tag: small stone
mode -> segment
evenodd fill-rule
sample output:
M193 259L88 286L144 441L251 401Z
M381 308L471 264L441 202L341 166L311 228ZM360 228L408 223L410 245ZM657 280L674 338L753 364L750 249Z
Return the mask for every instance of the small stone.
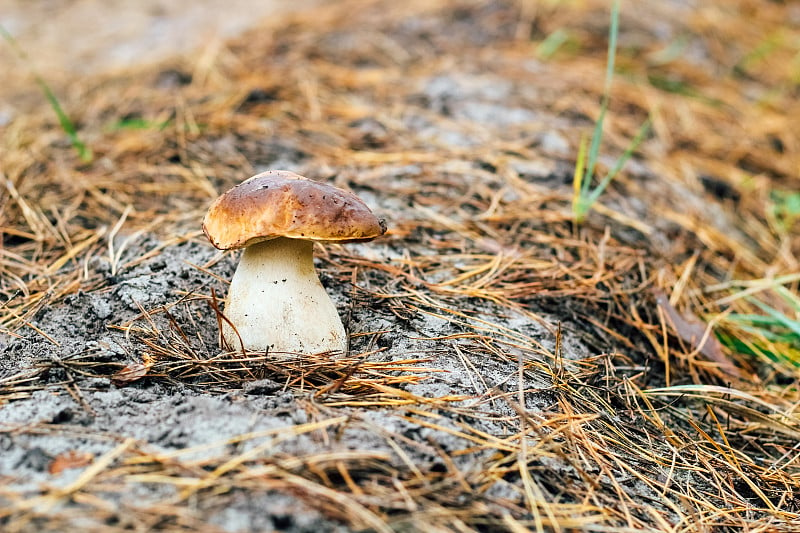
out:
M560 155L567 155L570 150L569 142L559 133L555 131L549 131L543 133L540 138L539 141L540 146L543 151L548 153Z

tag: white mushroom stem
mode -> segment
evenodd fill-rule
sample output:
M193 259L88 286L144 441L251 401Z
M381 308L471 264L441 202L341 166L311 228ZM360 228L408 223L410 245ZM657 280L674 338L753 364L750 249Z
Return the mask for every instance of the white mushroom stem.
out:
M222 332L223 340L231 350L241 351L242 346L248 351L258 352L311 354L325 352L345 353L347 345L346 334L340 317L334 304L320 282L313 263L313 243L306 240L278 238L248 246L244 251L230 285L224 313L235 329L223 322Z

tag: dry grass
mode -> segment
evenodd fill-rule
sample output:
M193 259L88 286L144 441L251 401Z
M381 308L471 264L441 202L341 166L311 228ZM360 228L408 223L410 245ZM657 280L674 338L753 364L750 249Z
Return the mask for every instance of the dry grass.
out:
M799 366L731 351L716 343L713 329L726 313L751 311L733 280L764 280L799 271L800 232L771 218L771 190L794 190L800 165L798 28L783 24L793 6L776 2L711 2L684 13L652 1L657 16L639 17L623 10L618 76L607 120L605 152L619 155L645 116L653 117L654 133L640 149L639 164L616 181L584 227L571 225L570 153L547 153L535 138L558 128L574 148L599 112L605 56L603 2L480 5L442 2L373 3L355 12L340 4L201 55L195 62L175 66L190 82L166 68L80 84L64 102L97 157L91 165L80 163L47 111L21 115L3 129L0 271L2 275L0 326L8 337L30 329L58 344L32 322L39 311L76 292L96 290L107 284L87 267L96 256L109 259L113 273L124 270L125 233L157 233L167 247L195 231L205 207L217 193L295 148L309 175L372 194L394 218L384 244L399 255L395 260L357 256L334 246L324 251L326 273L354 283L353 296L395 317L435 316L462 329L442 342L442 350L471 370L474 394L424 398L404 389L438 372L432 356L381 360L379 348L339 359L322 357L276 363L264 356L237 357L203 344L174 313L181 305L213 309L213 294L185 296L170 309L150 309L120 328L142 345L147 356L128 366L79 358L0 377L0 404L7 408L44 385L39 376L50 365L60 365L71 378L63 385L80 398L80 375L112 376L121 384L141 379L177 380L218 392L266 376L293 392L313 420L290 431L244 435L217 443L219 452L197 460L195 448L162 453L123 437L67 487L45 487L33 497L0 489L0 522L6 531L53 530L89 514L99 530L210 531L191 508L214 512L239 493L288 493L349 528L375 530L643 531L792 531L800 519ZM418 101L425 82L448 71L511 81L506 105L541 111L541 121L481 127ZM345 429L379 434L397 456L365 450L287 456L274 452L279 443L305 434L327 443ZM411 425L459 438L464 447L448 450L373 426L364 412L394 408ZM473 311L486 306L522 314L550 329L548 343ZM169 487L171 496L157 505L118 504L115 494L149 483ZM563 28L581 48L532 64L538 41ZM487 383L476 365L485 360L517 367L516 377L503 384ZM409 116L435 131L451 131L480 140L474 146L455 146L411 126ZM569 323L591 354L569 353L554 317ZM438 471L421 471L405 447L420 448L442 461ZM131 117L166 127L108 129ZM656 20L671 27L673 40L654 41ZM531 161L549 170L532 179L519 169ZM14 431L61 432L63 427L39 425ZM463 469L467 457L480 458L484 469ZM503 431L483 431L485 419ZM796 277L785 286L797 293Z

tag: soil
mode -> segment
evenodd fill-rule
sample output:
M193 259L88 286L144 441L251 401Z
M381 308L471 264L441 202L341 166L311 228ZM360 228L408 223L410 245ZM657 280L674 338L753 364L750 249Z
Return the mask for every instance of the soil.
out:
M35 494L43 483L63 486L75 481L78 469L54 476L47 472L54 458L75 449L100 457L119 445L120 439L132 438L151 454L198 448L190 457L198 461L222 461L234 451L227 442L237 436L307 423L315 415L300 400L309 397L267 377L235 386L154 380L126 385L108 377L87 377L81 373L81 362L88 363L94 375L103 363L113 365L141 363L141 354L149 349L142 341L167 345L176 341L175 323L189 340L185 348L207 357L218 352L216 316L206 301L187 301L187 295L208 293L210 287L223 295L226 287L193 265L205 265L218 254L206 243L194 241L166 248L155 258L111 276L108 263L98 259L91 267L104 281L105 289L68 296L61 304L41 311L31 325L45 332L58 346L30 328L21 338L7 339L3 352L3 376L44 361L53 363L39 378L52 384L0 410L0 423L7 427L32 424L49 428L42 434L3 434L0 474L6 479L5 490L19 494ZM469 309L463 325L425 312L408 312L402 321L381 305L357 305L351 285L333 279L334 272L322 267L322 278L347 319L350 334L369 334L352 340L351 348L356 354L379 348L372 360L423 359L416 371L424 375L427 367L438 373L403 389L427 399L463 394L475 399L462 402L467 410L487 388L514 389L517 361L471 360L470 367L449 355L460 346L468 353L474 350L474 341L458 339L481 321L512 328L518 334L552 345L554 335L528 317L482 304ZM380 434L396 435L408 441L400 445L404 453L419 469L446 468L436 449L453 450L466 448L469 442L441 430L427 430L406 421L403 411L338 408L348 421L334 441L323 444L321 435L305 435L269 446L269 455L299 457L325 452L356 452L385 455L394 467L403 468L401 458ZM225 531L252 531L278 529L293 531L334 530L338 527L301 500L293 500L287 510L286 496L264 493L200 510ZM171 489L135 482L112 501L122 507L154 504L177 493ZM145 238L129 245L123 261L144 256L158 244ZM489 453L465 455L459 470L479 472ZM228 256L209 270L221 279L231 278L235 257ZM356 245L352 253L384 258L394 254L380 246ZM507 432L502 423L476 420L471 427L497 436ZM571 357L587 353L579 341L568 341L566 351ZM254 438L235 448L237 455L270 440ZM539 374L525 384L546 389L551 381ZM481 342L503 342L503 335L493 334ZM508 407L493 412L498 417L514 414ZM532 410L543 400L534 395L528 401ZM65 392L65 384L71 383L75 396ZM169 308L170 320L158 311ZM153 315L141 318L143 308ZM529 347L519 351L530 358Z
M581 232L573 225L569 205L575 146L581 134L591 129L595 103L578 108L568 92L574 73L518 52L519 10L512 2L423 8L413 3L401 9L376 3L352 20L344 8L332 6L295 18L229 43L231 56L203 79L178 59L87 86L81 97L98 103L84 115L84 124L128 117L177 120L182 111L163 114L179 98L194 114L174 134L117 132L113 142L92 136L98 159L89 170L72 160L64 140L53 142L59 157L99 180L74 215L103 237L51 274L75 281L73 290L58 284L0 337L0 526L5 531L188 531L511 530L562 521L565 530L682 524L687 503L663 496L671 482L711 492L713 483L691 468L674 469L672 441L650 439L662 425L691 441L694 418L673 413L671 401L649 397L663 418L640 412L636 390L667 385L666 365L649 341L651 331L667 336L651 285L674 286L681 266L702 250L725 258L702 264L709 279L739 261L731 250L750 239L729 199L716 199L691 179L664 180L651 158L637 158ZM199 231L200 217L213 196L260 170L287 168L352 190L390 224L387 236L370 243L317 245L316 266L351 335L348 358L301 357L279 360L255 353L249 361L221 352L218 343L219 308L239 256L214 250ZM673 380L733 380L707 360L699 362L673 359ZM644 115L634 108L633 119L612 124L610 152L618 155ZM623 42L678 31L628 20ZM126 216L92 218L96 203L133 206ZM605 457L642 462L640 472L606 467ZM114 95L134 79L144 87L114 108ZM164 192L132 193L131 184L158 183ZM30 296L7 288L5 306ZM530 509L530 490L552 504ZM647 442L648 459L634 458L634 447ZM695 217L689 230L673 212ZM189 171L203 165L201 186ZM707 412L686 399L686 412ZM707 234L729 237L710 246ZM789 433L776 432L776 448ZM7 248L25 236L6 238Z

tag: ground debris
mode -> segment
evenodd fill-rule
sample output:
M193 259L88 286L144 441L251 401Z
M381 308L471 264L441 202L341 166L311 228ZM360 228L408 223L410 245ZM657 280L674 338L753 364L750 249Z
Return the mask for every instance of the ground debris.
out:
M725 296L711 301L709 286L797 271L800 243L792 217L775 218L774 197L760 191L790 187L800 156L796 118L788 51L776 40L772 54L747 54L785 25L791 5L747 0L703 4L645 2L658 16L622 12L620 75L613 89L603 153L616 157L648 114L654 133L580 228L572 222L571 154L598 116L605 63L607 2L552 3L531 8L512 1L338 2L260 29L197 58L75 83L66 102L97 158L86 165L71 152L48 109L37 109L3 127L0 295L0 529L7 531L226 531L747 530L791 531L798 520L798 368L718 346L710 330L678 312L690 308L699 316L724 314L738 304ZM217 194L258 171L281 167L352 190L390 224L386 235L372 244L316 246L316 265L351 334L349 354L301 357L227 353L218 348L219 312L237 257L214 251L198 229L204 212ZM568 32L564 46L547 58L538 45L560 30ZM709 190L706 176L728 184Z

